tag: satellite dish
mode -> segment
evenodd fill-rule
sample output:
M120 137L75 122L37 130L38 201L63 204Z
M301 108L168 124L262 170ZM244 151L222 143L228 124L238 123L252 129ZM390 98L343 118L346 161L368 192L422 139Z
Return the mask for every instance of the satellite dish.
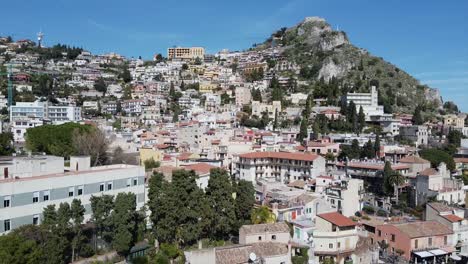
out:
M255 253L254 254L253 252L249 254L249 258L252 262L256 261L257 257Z

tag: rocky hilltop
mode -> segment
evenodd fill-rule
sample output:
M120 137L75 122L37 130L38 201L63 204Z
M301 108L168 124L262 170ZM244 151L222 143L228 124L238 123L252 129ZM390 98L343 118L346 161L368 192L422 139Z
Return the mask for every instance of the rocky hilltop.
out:
M327 82L333 78L338 80L341 87L346 87L346 91L355 91L366 92L372 84L377 87L380 95L379 102L394 111L412 112L417 105L421 105L428 112L433 112L442 106L442 100L438 91L420 83L417 79L390 63L379 57L374 56L364 49L354 46L349 40L345 32L334 30L322 17L308 17L292 28L283 28L274 33L271 38L256 47L258 49L270 48L274 45L280 46L286 59L296 64L300 70L294 73L298 79L313 84L321 79Z

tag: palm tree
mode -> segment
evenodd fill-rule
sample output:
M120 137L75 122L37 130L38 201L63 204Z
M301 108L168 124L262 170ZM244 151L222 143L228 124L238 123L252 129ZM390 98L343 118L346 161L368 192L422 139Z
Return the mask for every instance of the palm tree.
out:
M252 212L251 216L251 220L252 224L258 224L271 223L275 223L276 221L276 215L272 213L268 207L266 206L260 206L262 207L255 208Z
M396 198L396 204L400 203L399 202L399 193L398 186L399 186L405 183L405 177L400 173L396 171L392 171L394 172L389 176L388 181L391 186L393 186L394 190L394 194Z

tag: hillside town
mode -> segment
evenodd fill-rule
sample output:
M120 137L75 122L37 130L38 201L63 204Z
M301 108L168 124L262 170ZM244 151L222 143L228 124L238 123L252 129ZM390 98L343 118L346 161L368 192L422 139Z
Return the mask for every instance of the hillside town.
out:
M467 115L459 111L456 105L438 98L425 105L413 105L409 112L398 106L399 94L390 95L384 84L363 78L360 87L333 77L310 81L303 67L288 58L286 47L279 41L268 46L240 51L223 50L209 55L203 47L171 47L151 60L125 57L116 53L94 54L82 48L59 45L45 47L42 32L36 41L0 36L0 107L1 111L0 158L0 247L23 248L26 253L38 250L24 240L43 245L54 260L10 263L114 263L122 260L131 263L263 263L268 264L329 263L346 264L405 263L468 263L468 211L465 207L468 187L468 132ZM358 67L372 67L372 61L362 61ZM396 103L387 103L390 96Z

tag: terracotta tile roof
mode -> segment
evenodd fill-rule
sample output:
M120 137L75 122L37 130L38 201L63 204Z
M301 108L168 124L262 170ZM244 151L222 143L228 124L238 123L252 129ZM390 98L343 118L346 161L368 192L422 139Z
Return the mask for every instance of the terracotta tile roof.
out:
M283 159L294 160L309 161L313 161L319 157L319 156L314 154L308 153L301 153L281 152L250 152L252 153L248 153L239 155L239 157L244 158L250 159L263 158L272 158Z
M276 233L281 232L288 233L290 232L289 227L286 223L282 222L277 222L279 223L263 224L248 225L244 225L240 228L239 232L243 231L245 235L258 234L271 232Z
M399 224L394 225L397 229L411 238L426 237L446 235L454 234L449 228L442 224L436 221L423 221L421 222L415 222Z
M306 183L302 180L298 180L290 182L287 186L289 187L304 188L305 184Z
M432 203L428 203L427 205L431 207L435 210L440 213L443 212L451 212L454 208L443 203L438 202L434 202Z
M431 176L436 175L438 174L437 170L436 170L433 168L428 168L420 172L420 175L427 176Z
M199 175L209 174L211 169L214 168L218 168L216 167L206 163L195 163L197 164L186 165L188 166L184 166L181 168L188 170L192 170L194 171Z
M347 167L353 168L364 169L379 170L383 170L385 164L381 163L360 162L359 162L349 162ZM405 164L392 164L391 166L393 170L398 170L409 169L409 165ZM340 167L344 167L346 163L340 162L336 164L336 165Z
M455 163L468 163L468 158L454 158Z
M401 159L400 160L401 163L409 163L422 164L426 164L430 163L430 162L420 157L416 156L408 156Z
M332 213L327 213L316 215L319 217L337 226L342 227L355 226L356 224L355 222L341 214L337 212L330 212Z
M296 146L295 149L302 152L303 151L307 150L306 149L304 146L300 145L298 146Z
M165 144L158 144L155 146L159 149L166 149L172 146Z
M464 220L464 219L458 216L451 214L449 215L442 215L442 217L453 223L455 222L459 222Z
M189 160L191 155L192 155L192 153L184 152L186 153L182 153L176 158L179 160Z

